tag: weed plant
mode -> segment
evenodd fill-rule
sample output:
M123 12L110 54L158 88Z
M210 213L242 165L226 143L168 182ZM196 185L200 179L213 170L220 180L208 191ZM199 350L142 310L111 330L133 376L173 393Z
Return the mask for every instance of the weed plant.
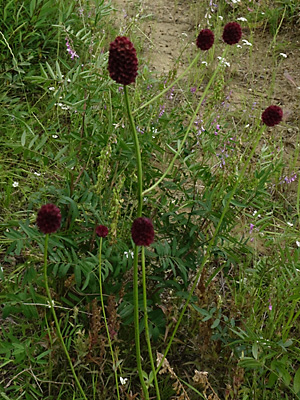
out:
M138 16L118 30L112 22L113 6L105 0L85 1L32 0L3 2L0 8L1 31L0 99L1 145L0 175L1 237L0 281L1 293L0 398L7 399L196 399L300 399L300 352L299 348L300 182L297 169L298 146L289 161L285 159L278 135L287 123L281 116L281 100L274 100L278 56L276 52L280 27L297 23L299 8L297 1L249 2L249 7L237 1L204 2L208 13L197 29L193 59L181 74L172 73L165 77L156 76L143 61L136 27ZM251 46L255 30L268 26L273 70L268 93L235 103L226 87L235 77L240 55L247 53L249 67L256 62ZM117 36L122 36L130 56L121 62L111 49ZM225 35L224 26L233 20L234 34ZM250 35L239 38L239 26ZM196 19L202 14L200 5L195 13Z

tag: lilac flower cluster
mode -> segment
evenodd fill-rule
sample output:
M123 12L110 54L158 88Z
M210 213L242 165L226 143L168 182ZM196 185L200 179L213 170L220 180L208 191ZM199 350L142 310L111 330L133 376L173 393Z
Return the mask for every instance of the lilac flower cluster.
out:
M223 144L223 146L218 154L217 152L216 155L219 159L219 167L221 168L225 167L226 163L226 159L229 158L231 152L233 152L235 148L235 142L233 137L230 137L228 141L227 139Z
M72 47L70 44L69 39L70 38L66 37L66 42L67 52L71 55L71 59L74 59L75 57L79 58L79 56L76 52Z
M286 177L281 177L279 181L279 184L283 184L285 183L289 184L293 182L297 179L297 174L295 173L290 176L291 177L285 176Z

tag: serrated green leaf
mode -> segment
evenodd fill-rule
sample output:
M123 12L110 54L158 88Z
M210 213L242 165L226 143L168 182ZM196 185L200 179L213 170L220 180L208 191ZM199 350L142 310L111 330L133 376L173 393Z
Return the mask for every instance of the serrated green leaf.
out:
M74 271L75 279L75 280L77 287L80 287L81 285L81 268L79 264L76 264L75 267Z
M240 366L244 368L249 368L256 369L261 367L261 363L258 361L250 357L246 357L241 360L240 359L239 366Z
M257 342L254 342L252 346L252 352L253 356L257 361L258 357L258 346Z
M56 80L57 78L53 70L49 64L50 63L46 62L46 66L50 75L52 78L52 79Z
M22 135L21 138L21 143L22 147L24 147L26 142L26 130L24 130Z
M299 393L300 391L300 366L295 374L293 384L293 386L295 393Z
M59 80L62 81L63 79L63 77L61 71L60 66L57 60L56 59L55 65L56 63L56 69L57 75Z
M213 329L217 327L220 323L220 319L218 317L213 323L211 326L211 329Z

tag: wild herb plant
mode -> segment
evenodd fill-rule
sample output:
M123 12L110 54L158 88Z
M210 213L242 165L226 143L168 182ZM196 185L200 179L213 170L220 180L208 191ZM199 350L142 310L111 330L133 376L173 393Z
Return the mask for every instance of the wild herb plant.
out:
M108 31L104 17L111 9L104 1L81 4L32 1L16 9L11 2L2 10L7 29L2 34L4 65L9 65L1 72L4 107L0 113L4 128L1 146L3 150L1 203L3 211L1 247L6 250L1 269L3 310L1 396L35 398L133 398L139 396L167 399L174 395L207 397L207 376L182 383L166 359L181 363L180 353L190 343L187 337L191 331L194 345L188 363L198 363L197 369L206 368L208 359L230 377L219 378L214 395L230 398L281 398L282 393L299 399L299 347L296 339L298 311L297 273L299 250L292 251L295 232L275 236L280 216L268 193L273 174L278 175L277 186L285 179L279 173L284 161L267 149L259 157L256 151L267 127L282 121L282 109L276 105L267 108L262 115L258 107L252 120L241 118L248 139L243 142L226 118L226 109L215 111L224 91L228 46L224 44L211 47L217 34L207 29L201 31L196 42L199 49L195 58L181 75L164 83L149 75L146 68L136 71L139 57L135 58L132 41L122 37L113 42L109 54L105 51L116 34ZM182 79L196 70L203 51L215 54L218 46L226 49L202 85L202 76L187 93L189 100L175 108L172 102ZM42 204L53 204L61 210L61 229L45 238L36 228L36 212ZM223 40L230 45L238 44L241 34L240 25L234 21L223 32ZM270 257L261 256L257 247L264 233L267 243L276 242ZM239 237L236 233L242 218L247 218L247 232ZM175 386L160 374L160 368L175 379ZM295 221L300 215L287 210L286 218ZM154 349L159 352L158 365L154 365ZM206 354L212 352L198 361L198 348ZM44 47L37 57L38 39ZM22 21L32 27L30 35ZM224 27L219 23L218 32Z

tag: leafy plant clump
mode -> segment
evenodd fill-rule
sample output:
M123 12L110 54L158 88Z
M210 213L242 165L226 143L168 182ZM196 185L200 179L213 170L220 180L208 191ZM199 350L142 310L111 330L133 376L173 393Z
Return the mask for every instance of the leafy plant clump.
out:
M296 23L297 4L280 2L278 19L262 11L262 3L252 1L248 8L238 2L205 3L212 17L204 16L191 47L194 57L182 72L174 71L165 77L151 73L143 58L138 17L131 21L125 16L125 27L113 25L113 5L105 0L83 1L32 0L27 2L6 2L0 9L2 28L0 32L1 53L0 82L1 107L0 214L0 286L1 290L0 397L12 399L209 399L300 399L299 332L299 292L298 285L300 245L298 234L300 191L298 174L285 157L278 133L294 121L286 122L284 102L269 89L270 94L255 98L255 104L246 98L236 102L228 88L236 76L241 57L248 57L249 68L254 65L249 44L262 19L272 27L269 42L276 43L282 24ZM272 83L276 81L278 55L274 46ZM297 160L298 150L296 145L290 159Z

